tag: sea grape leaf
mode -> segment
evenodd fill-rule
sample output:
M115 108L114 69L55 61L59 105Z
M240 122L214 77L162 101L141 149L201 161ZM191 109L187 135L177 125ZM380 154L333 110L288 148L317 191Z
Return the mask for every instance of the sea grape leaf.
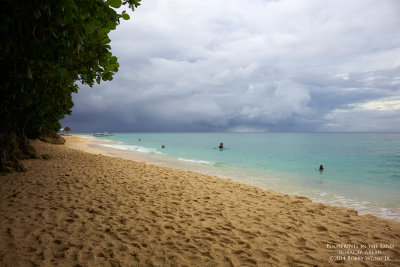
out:
M130 18L130 16L128 14L124 13L123 15L122 13L122 18L125 20L129 20Z
M122 3L122 1L120 0L107 0L107 4L114 8L120 8Z

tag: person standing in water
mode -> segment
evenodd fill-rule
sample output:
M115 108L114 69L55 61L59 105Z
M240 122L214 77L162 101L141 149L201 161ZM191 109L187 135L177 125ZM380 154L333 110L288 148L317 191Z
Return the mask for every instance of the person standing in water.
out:
M223 149L224 147L223 148L223 143L220 143L219 148L219 149Z
M323 165L320 165L319 170L321 172L323 172L324 168Z

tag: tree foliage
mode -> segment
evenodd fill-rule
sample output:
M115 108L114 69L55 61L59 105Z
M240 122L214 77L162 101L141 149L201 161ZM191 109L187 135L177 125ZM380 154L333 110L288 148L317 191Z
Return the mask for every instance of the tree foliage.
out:
M141 4L139 0L0 0L0 68L2 77L0 81L1 99L0 113L3 118L0 130L0 144L1 152L0 171L23 168L18 162L18 158L30 157L34 156L33 150L29 147L25 137L36 138L41 134L57 132L60 128L59 120L71 112L72 104L72 94L78 91L77 82L91 86L102 81L112 80L113 76L118 70L119 65L116 57L112 55L108 34L119 24L121 19L130 19L125 10L118 14L122 6L133 10Z
M67 133L67 135L69 131L70 133L71 129L70 127L66 127L65 126L64 131L68 132Z

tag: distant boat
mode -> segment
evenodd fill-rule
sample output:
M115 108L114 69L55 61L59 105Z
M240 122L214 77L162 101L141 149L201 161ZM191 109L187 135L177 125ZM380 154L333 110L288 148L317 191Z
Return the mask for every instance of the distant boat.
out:
M97 137L101 137L112 136L113 134L112 133L104 132L97 132L99 133L94 133L93 136Z

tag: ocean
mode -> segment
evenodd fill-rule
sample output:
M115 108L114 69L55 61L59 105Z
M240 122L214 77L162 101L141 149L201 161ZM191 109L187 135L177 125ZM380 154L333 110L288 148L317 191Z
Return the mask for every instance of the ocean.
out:
M307 196L315 202L348 207L356 210L361 214L370 214L381 217L400 221L400 133L115 133L112 137L88 137L109 142L99 142L99 146L121 149L121 156L130 154L146 158L150 162L165 166L200 172L230 178L239 182L257 186L267 190L273 190L288 194ZM321 164L325 167L321 173L318 169ZM218 149L220 143L224 143L224 149Z

